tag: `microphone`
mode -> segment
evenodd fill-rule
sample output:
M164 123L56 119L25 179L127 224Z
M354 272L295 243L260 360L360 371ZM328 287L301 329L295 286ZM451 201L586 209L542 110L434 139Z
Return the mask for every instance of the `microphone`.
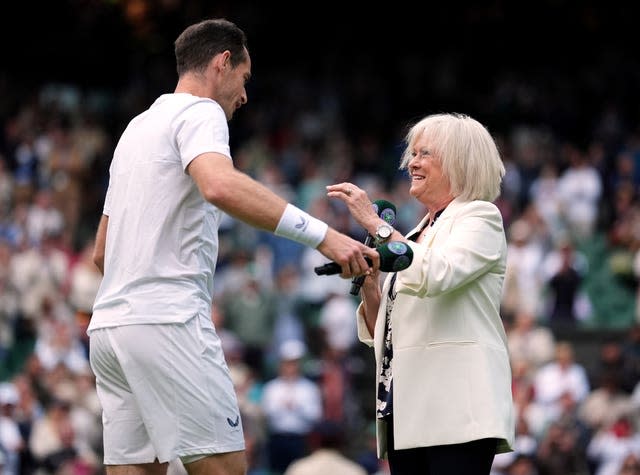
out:
M388 201L383 199L373 201L373 206L376 213L379 217L392 226L395 226L396 220L396 206L392 203Z
M392 226L395 226L396 218L396 206L387 200L380 199L373 202L373 206L376 213L379 217ZM350 292L351 295L358 295L365 278L365 275L353 277ZM374 239L371 234L367 233L364 244L370 247L373 247Z
M391 241L375 248L380 257L380 269L384 272L396 272L406 269L411 264L413 257L413 250L404 241ZM341 266L334 262L330 262L321 266L315 267L314 270L317 275L332 275L341 273ZM366 258L367 262L371 265L370 259Z

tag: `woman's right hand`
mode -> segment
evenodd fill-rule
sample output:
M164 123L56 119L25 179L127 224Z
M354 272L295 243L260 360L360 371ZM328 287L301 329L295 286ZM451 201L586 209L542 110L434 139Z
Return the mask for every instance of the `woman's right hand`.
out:
M347 206L354 220L364 228L372 235L375 233L375 229L380 219L376 214L373 204L367 195L366 191L349 182L344 182L339 184L329 185L326 187L328 196L337 198L343 201Z

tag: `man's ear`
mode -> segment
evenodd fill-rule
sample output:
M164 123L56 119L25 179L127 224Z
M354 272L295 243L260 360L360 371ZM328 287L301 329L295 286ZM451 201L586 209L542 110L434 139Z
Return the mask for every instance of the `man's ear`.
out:
M225 51L216 55L212 60L213 64L218 71L222 71L231 66L230 58L231 54L229 50L225 50Z

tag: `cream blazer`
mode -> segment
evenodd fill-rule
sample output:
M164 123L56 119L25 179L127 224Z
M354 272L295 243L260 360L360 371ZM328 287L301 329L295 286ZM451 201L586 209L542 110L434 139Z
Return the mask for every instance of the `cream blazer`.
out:
M414 254L412 265L398 273L395 288L397 292L392 313L394 428L395 449L402 449L459 443L485 438L501 438L496 453L512 451L515 436L514 409L511 390L511 372L505 331L499 314L506 259L506 241L501 213L493 203L482 201L463 202L457 199L451 202L431 227L420 244L409 242ZM387 274L383 284L382 297L373 336L369 332L364 321L362 303L357 310L359 340L375 349L376 375L380 375L385 321L385 310L391 275ZM386 422L377 420L378 457L386 457ZM426 216L406 237L411 237L421 230L427 220Z

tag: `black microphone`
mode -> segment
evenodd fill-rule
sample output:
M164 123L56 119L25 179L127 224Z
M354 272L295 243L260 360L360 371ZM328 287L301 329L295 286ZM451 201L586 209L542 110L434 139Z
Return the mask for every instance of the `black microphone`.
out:
M375 248L380 257L380 270L384 272L396 272L406 269L411 264L413 257L413 250L404 241L391 241ZM330 262L321 266L315 267L314 270L317 275L332 275L341 273L341 266L334 262ZM367 262L371 265L370 259L366 258Z
M387 200L380 199L373 202L373 206L376 213L379 217L392 226L395 226L396 218L396 206ZM350 291L350 295L358 295L361 287L363 284L365 277L364 275L352 278L352 285ZM364 244L372 248L374 243L374 238L371 234L367 233Z

